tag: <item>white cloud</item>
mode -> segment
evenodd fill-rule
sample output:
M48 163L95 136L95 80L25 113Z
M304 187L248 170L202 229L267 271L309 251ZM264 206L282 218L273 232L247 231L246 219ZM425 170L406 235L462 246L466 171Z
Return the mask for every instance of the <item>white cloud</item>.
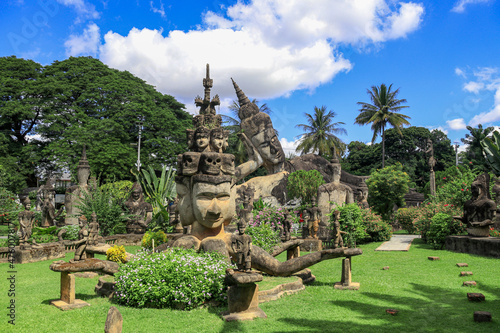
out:
M162 18L166 18L166 13L164 9L164 5L162 1L160 1L160 8L156 8L154 5L154 1L150 1L150 7L152 12L160 14Z
M451 130L461 130L466 129L466 125L464 119L462 118L457 118L459 119L454 119L446 122L448 126Z
M338 44L343 43L361 46L404 37L418 28L423 17L424 9L422 5L410 2L397 4L393 1L381 0L350 1L338 0L254 0L246 4L239 2L227 8L225 17L208 11L203 17L203 26L193 31L171 31L164 38L162 31L132 28L126 37L110 31L103 36L105 42L100 49L100 59L111 67L132 72L165 93L171 94L182 101L189 101L202 92L202 81L206 62L211 65L211 75L215 83L213 91L222 97L235 99L230 77L234 78L249 97L263 99L288 95L295 90L304 89L312 90L321 84L331 81L338 73L351 70L352 65L338 50Z
M300 141L300 139L289 141L285 138L281 138L280 141L282 147L286 156L293 155L300 155L296 150L297 147Z
M465 7L470 4L475 5L473 4L487 3L491 1L492 0L460 0L456 2L454 6L451 10L452 12L461 13L465 12Z
M71 35L68 39L64 44L66 51L66 55L69 56L90 55L94 56L97 54L100 43L100 30L98 26L94 23L90 23L84 31L82 35Z
M448 133L448 129L445 128L441 126L435 127L431 126L427 126L425 127L429 129L429 131L433 132L431 131L436 130L438 130L442 132L447 135Z
M466 76L465 72L461 69L457 67L456 69L455 67L455 74L458 76L462 76L460 77L466 78Z
M76 10L78 16L75 23L80 23L88 19L93 20L100 18L100 13L96 10L94 4L88 3L84 0L55 0L59 3L65 6L72 7Z
M477 94L481 90L484 88L484 84L480 82L477 82L471 81L465 84L463 89L469 92L471 92Z

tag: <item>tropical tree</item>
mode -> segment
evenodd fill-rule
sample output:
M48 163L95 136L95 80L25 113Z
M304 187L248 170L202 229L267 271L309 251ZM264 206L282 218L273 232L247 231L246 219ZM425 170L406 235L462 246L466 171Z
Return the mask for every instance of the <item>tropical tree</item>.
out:
M467 144L466 153L466 157L465 164L471 164L479 168L484 171L488 171L487 163L484 157L484 146L480 144L494 131L494 127L488 127L483 129L482 124L478 124L478 128L474 128L470 126L466 127L470 134L465 134L465 138L461 139L462 143ZM473 163L466 163L471 162Z
M305 112L305 114L308 124L300 124L295 126L300 128L306 132L298 137L301 137L299 145L297 147L297 151L300 151L302 155L312 152L316 152L321 156L330 155L333 147L335 150L339 156L343 155L346 149L346 144L339 138L335 135L342 134L347 135L347 131L343 128L338 126L345 124L342 122L332 122L337 113L331 111L327 111L326 106L319 107L314 106L314 115Z
M360 110L360 114L356 117L355 124L364 125L371 123L372 124L371 128L373 131L372 144L380 134L382 137L382 167L385 167L385 130L388 124L394 127L400 133L403 125L408 125L410 124L407 119L412 119L408 116L398 113L401 109L409 107L401 104L408 102L404 99L397 99L399 88L394 91L391 90L392 84L388 87L384 84L381 84L380 87L373 86L367 92L370 97L372 104L361 102L356 103L361 106Z

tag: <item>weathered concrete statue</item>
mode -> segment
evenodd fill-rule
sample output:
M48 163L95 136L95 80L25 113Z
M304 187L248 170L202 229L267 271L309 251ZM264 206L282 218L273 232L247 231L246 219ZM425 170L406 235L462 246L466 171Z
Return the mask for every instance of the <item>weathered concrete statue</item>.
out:
M251 236L245 234L246 223L242 218L238 222L238 230L239 234L234 236L232 240L232 250L235 254L236 263L239 271L251 272L251 258L252 240Z
M472 198L464 203L464 215L461 219L463 223L467 225L467 231L470 236L483 237L489 237L489 228L493 223L496 213L496 203L491 199L489 191L489 183L490 177L488 173L485 173L478 176L471 185L471 190Z
M430 168L430 189L431 195L435 195L436 191L435 177L434 166L436 165L436 161L434 157L434 152L432 140L428 137L427 144L427 148L426 153L430 155L429 156L428 164Z
M42 216L41 227L48 227L56 225L56 212L53 203L55 192L54 188L50 187L45 189L44 194L44 200L41 206Z
M316 206L316 199L314 196L312 199L312 206L313 207L309 208L310 218L308 226L309 232L309 237L312 238L317 239L318 237L317 232L318 234L319 225L321 217L321 213L320 209Z
M87 247L89 239L89 233L87 225L87 219L84 215L80 215L78 219L80 229L79 232L78 236L78 240L76 244L77 246L75 249L75 255L73 261L78 261L87 259L86 258L86 254L85 250Z
M290 240L291 238L291 231L293 222L291 213L289 211L285 211L284 216L284 221L283 225L284 233L284 237L283 239L285 242Z
M183 225L192 225L191 235L184 235L176 240L171 244L174 246L206 251L217 251L236 262L237 256L232 245L236 235L226 233L224 227L230 223L235 212L235 200L236 194L234 156L230 154L203 151L205 152L189 152L179 155L176 182L179 199L180 220ZM251 256L251 267L272 275L287 276L323 260L339 257L359 255L363 252L359 249L326 250L316 252L284 262L280 262L258 246L252 245ZM215 116L202 108L199 115L194 117L193 122L195 126L202 124L208 128L215 128L219 126ZM210 105L210 90L212 81L207 70L207 77L204 81L205 93L205 99L201 101L196 100L197 105Z
M137 181L133 185L131 194L127 201L124 204L128 211L132 216L127 223L126 227L127 233L140 234L145 233L147 227L152 218L153 209L151 204L145 202L141 185Z
M96 213L94 211L91 215L91 221L89 224L88 230L89 236L88 244L92 246L94 246L98 244L99 231L100 231Z
M34 220L35 213L30 210L31 206L31 202L28 196L23 201L23 206L26 209L18 214L21 236L19 240L20 248L23 249L29 249L30 247L28 240L31 237ZM36 244L35 240L33 240L33 244Z
M340 216L340 211L336 210L333 213L333 217L334 221L333 225L334 241L334 248L343 248L344 246L342 234L348 234L340 229L340 224L339 220Z
M81 210L77 207L84 195L84 193L88 193L88 181L90 174L90 166L87 159L86 152L86 147L84 144L82 152L82 155L77 168L77 178L78 184L70 187L66 190L65 201L66 216L65 220L65 224L69 225L73 225L78 223L78 218L77 216L81 214Z

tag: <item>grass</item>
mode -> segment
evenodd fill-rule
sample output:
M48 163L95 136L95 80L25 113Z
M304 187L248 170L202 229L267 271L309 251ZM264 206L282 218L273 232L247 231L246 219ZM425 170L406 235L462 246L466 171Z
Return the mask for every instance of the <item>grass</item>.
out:
M317 280L300 293L282 298L276 301L264 303L260 306L269 318L250 321L225 323L218 314L228 308L202 308L187 312L167 309L136 309L115 304L94 294L94 289L97 279L76 278L76 297L90 303L90 307L68 311L62 311L49 304L50 300L59 298L59 274L49 270L50 261L16 265L16 327L7 324L7 293L3 291L0 297L1 332L102 332L109 308L112 304L119 309L124 319L123 332L147 332L500 332L500 289L498 285L500 274L500 260L464 254L434 250L417 239L408 252L374 252L375 248L382 243L374 243L360 246L365 254L352 258L352 280L361 283L360 291L334 290L333 284L341 279L341 259L335 259L322 262L310 267ZM473 311L488 311L492 313L493 323L474 323ZM481 303L467 302L466 292L482 292L487 300ZM8 290L8 264L0 264L2 273L0 285L2 291ZM461 286L464 280L475 280L478 286L470 288ZM458 277L461 270L473 271L474 275L470 277ZM389 308L399 309L399 314L393 317L384 311ZM440 261L428 261L427 256L440 256ZM461 262L469 263L469 267L464 269L455 265ZM137 248L127 247L127 251L134 252ZM381 270L385 266L390 266L389 270ZM65 260L72 258L70 253Z

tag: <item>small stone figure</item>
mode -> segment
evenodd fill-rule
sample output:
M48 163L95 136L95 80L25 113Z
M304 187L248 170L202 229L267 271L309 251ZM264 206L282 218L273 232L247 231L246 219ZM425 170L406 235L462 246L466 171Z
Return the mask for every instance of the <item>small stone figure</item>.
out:
M309 210L305 209L302 212L302 218L304 222L303 233L303 238L311 238L309 229L310 227L310 215Z
M284 230L284 240L285 242L290 240L291 238L291 231L293 222L292 217L289 211L285 211L285 213L284 217L285 217L283 226Z
M30 248L28 241L32 234L32 230L34 221L34 217L35 213L30 210L31 206L31 202L28 196L23 200L23 204L26 209L18 214L21 234L19 241L21 249L26 249ZM36 244L34 239L32 244Z
M234 236L231 244L235 257L237 266L239 271L251 272L251 254L252 240L251 236L245 234L246 224L244 220L240 219L238 222L238 230L239 234Z
M434 157L434 151L432 141L429 137L427 143L427 148L426 153L430 155L429 156L428 164L430 168L430 189L431 195L435 195L436 190L435 175L434 169L433 169L436 164L436 160Z
M195 139L196 151L201 152L210 151L209 145L210 139L210 132L207 128L203 127L200 127L196 129L195 134Z
M88 244L93 246L98 244L99 230L99 225L97 221L97 216L95 212L94 211L91 215L91 221L88 228L89 238Z
M340 228L340 224L339 219L340 215L340 211L336 210L333 212L334 224L333 222L334 230L334 248L343 248L344 246L343 241L342 234L347 234L347 232L342 231Z
M168 206L169 218L169 225L174 227L174 232L177 233L183 233L183 227L179 220L178 201L178 197L176 197L176 199Z
M149 223L152 219L152 214L153 210L151 204L144 201L141 185L137 182L133 184L131 195L128 200L124 204L132 216L128 222L126 227L127 233L140 234L144 233Z
M79 239L76 244L77 246L75 250L75 255L73 261L77 261L84 260L86 259L86 255L85 250L88 244L89 238L89 232L87 226L87 218L83 215L81 215L78 219L80 230L78 235L78 239Z
M308 227L309 227L309 237L311 238L318 239L317 232L318 234L319 225L321 217L321 213L320 209L316 206L316 199L314 196L312 199L312 207L309 209L310 213L310 219Z
M55 208L52 202L53 202L54 195L55 191L53 187L46 189L44 195L44 200L41 207L42 213L42 219L41 226L44 227L49 227L57 224L56 223L55 220L57 216L56 215Z
M221 153L226 149L225 145L224 130L221 128L216 128L211 130L210 135L210 139L211 151Z

